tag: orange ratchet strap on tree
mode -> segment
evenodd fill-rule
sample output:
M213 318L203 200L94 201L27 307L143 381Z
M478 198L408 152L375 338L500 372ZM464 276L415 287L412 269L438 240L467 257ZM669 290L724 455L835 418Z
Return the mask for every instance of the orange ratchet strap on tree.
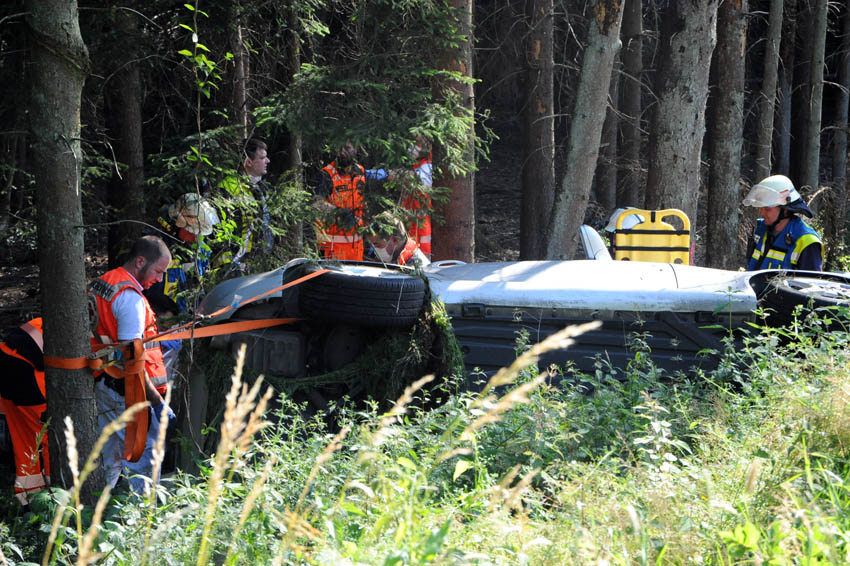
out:
M202 318L171 329L144 340L138 338L132 341L101 345L88 356L75 358L63 358L44 355L44 366L72 370L89 368L93 371L103 370L115 379L125 379L125 407L129 408L134 404L146 401L145 374L145 343L167 340L201 338L229 334L291 323L298 319L290 318L282 318L242 321L221 324L195 329L195 325L225 313L238 305L230 305ZM145 447L148 425L148 411L138 411L127 425L124 448L123 458L132 462L138 461ZM239 303L240 307L328 272L330 270L322 269Z

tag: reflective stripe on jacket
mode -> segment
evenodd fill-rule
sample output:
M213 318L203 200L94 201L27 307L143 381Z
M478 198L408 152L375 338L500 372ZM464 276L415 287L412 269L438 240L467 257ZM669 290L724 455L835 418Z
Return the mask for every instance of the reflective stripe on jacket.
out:
M753 236L755 245L747 266L747 270L765 269L795 269L802 251L811 244L821 244L821 254L823 258L823 248L821 240L816 231L798 217L794 216L785 227L772 241L769 248L765 249L767 245L769 231L763 219L758 219Z
M91 340L93 347L99 343L117 343L118 322L112 311L112 303L119 294L128 290L139 293L142 297L145 308L145 316L143 338L150 338L158 333L155 314L148 301L144 298L142 286L122 267L117 267L91 282L88 287L91 320L93 336ZM158 342L147 342L145 346L145 370L147 376L160 393L164 393L167 385L167 374L163 359L162 352Z

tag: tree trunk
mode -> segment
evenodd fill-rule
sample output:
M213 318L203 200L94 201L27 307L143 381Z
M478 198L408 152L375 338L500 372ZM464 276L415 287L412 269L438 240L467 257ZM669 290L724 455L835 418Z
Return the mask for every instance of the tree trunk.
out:
M589 4L588 38L582 59L582 67L567 147L566 172L561 185L557 190L547 232L548 238L546 253L547 259L573 259L578 246L580 226L583 222L599 150L599 144L606 112L609 87L616 54L619 48L619 34L623 11L623 0L597 0Z
M448 188L448 201L442 208L441 213L445 223L435 222L432 227L433 241L432 254L434 260L449 259L473 262L475 255L475 223L474 172L470 170L464 174L451 172L446 165L443 149L439 143L434 143L434 160L436 164L434 186L444 187ZM466 40L458 43L457 48L444 54L445 60L444 69L458 73L464 77L472 77L472 22L473 0L451 0L450 4L456 12L457 23ZM468 82L453 81L447 86L458 99L460 106L457 111L470 116L474 115L474 93L472 84ZM474 131L470 128L458 142L464 147L464 163L474 164Z
M595 175L594 188L597 201L602 208L610 213L616 208L617 194L617 160L619 111L617 107L619 86L619 80L618 57L615 57L612 79L609 86L608 104L600 142L600 152Z
M541 227L551 211L555 188L554 153L553 73L554 69L553 36L553 0L528 0L526 11L531 27L526 46L526 101L523 113L524 133L524 157L522 171L522 192L520 226L520 259L527 260L543 259L545 250Z
M697 226L697 208L700 185L700 164L705 118L710 62L716 39L716 24L717 0L670 2L662 23L660 54L660 67L656 81L657 104L650 133L646 207L652 209L673 208L680 209L689 217L692 226Z
M794 66L796 50L797 0L788 0L784 6L784 14L782 26L782 40L780 44L780 62L778 84L779 111L776 116L774 140L773 163L771 174L783 174L787 176L791 176L791 112L793 100L793 88Z
M620 180L616 206L620 207L631 206L643 208L645 200L645 192L642 174L640 149L642 138L641 134L643 62L643 39L642 0L625 0L625 7L622 25L623 50L621 55L623 70L620 89L620 124L622 135L620 162L622 166L619 176Z
M291 82L293 75L300 70L301 63L300 32L298 25L298 14L294 3L290 3L287 8L290 23L286 41L286 47L289 60L287 82ZM290 130L288 135L289 155L288 169L293 171L300 186L304 187L302 151L302 139L300 133L295 130ZM304 243L303 224L299 221L294 221L290 227L285 242L294 257L303 255Z
M771 174L771 154L777 82L778 78L779 48L781 39L783 10L784 0L771 0L770 6L768 36L766 40L762 86L758 104L757 140L755 162L755 181L757 182Z
M248 70L249 62L243 39L243 30L241 18L242 9L238 2L232 5L230 9L230 32L229 37L230 47L233 53L234 67L232 89L232 118L231 122L237 129L242 139L246 139L249 134L249 115L247 91Z
M2 184L0 188L0 195L2 195L2 200L0 200L0 232L7 230L9 226L12 212L12 193L14 189L14 181L17 169L17 164L18 148L24 137L16 133L13 133L3 137L2 148L3 157L2 162L4 172L0 177Z
M808 143L810 102L811 92L811 59L812 51L810 45L814 33L812 8L807 0L797 0L797 13L796 38L790 116L790 161L789 176L797 188L801 188L805 172L805 163Z
M115 14L117 31L124 42L122 51L128 58L117 61L117 69L107 85L107 111L105 115L116 161L116 169L111 180L107 200L119 223L110 225L108 243L109 268L117 267L121 262L120 254L129 251L130 244L142 234L142 225L135 222L123 222L127 220L150 221L146 218L144 184L144 154L142 138L142 99L143 91L138 63L133 46L139 38L136 14L119 9Z
M811 94L808 101L809 107L806 138L805 158L801 183L803 189L817 190L819 186L819 175L821 143L820 139L824 83L823 79L827 21L827 0L817 0L813 8L813 39L811 43L811 53L810 76ZM817 213L819 199L808 202L813 212Z
M850 105L850 7L843 5L841 19L842 24L841 45L837 55L838 61L838 87L835 91L834 108L835 120L832 139L832 189L829 195L829 205L826 209L827 213L822 215L825 222L824 235L830 242L842 242L846 233L847 211L847 177L846 173L848 144L847 140L848 116L848 105Z
M744 93L747 0L726 0L718 7L717 28L717 44L712 63L716 79L713 100L713 117L710 136L710 169L709 178L706 259L708 266L732 270L741 265L743 259L737 237L739 221L741 154L743 142L743 115Z
M40 277L46 356L73 358L84 356L90 351L87 311L80 183L81 173L80 118L81 92L89 67L88 53L79 31L77 2L73 0L29 0L27 4L32 56L30 129L33 155L39 166L35 172L38 203L38 235L40 250ZM68 416L72 420L77 441L78 459L87 458L99 434L92 376L88 370L63 370L46 367L46 383L53 482L65 487L73 485L64 433L64 419ZM94 492L103 486L102 470L99 465L82 488L83 502L94 502Z

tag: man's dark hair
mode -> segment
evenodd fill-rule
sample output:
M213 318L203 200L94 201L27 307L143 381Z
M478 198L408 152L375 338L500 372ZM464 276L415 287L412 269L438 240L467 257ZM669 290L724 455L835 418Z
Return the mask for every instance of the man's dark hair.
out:
M166 254L170 253L167 246L162 239L154 235L147 235L136 240L133 244L127 256L127 261L131 261L140 256L145 258L146 262L150 263L154 263Z
M143 292L156 316L162 316L168 314L175 315L181 312L176 302L164 294L161 290L148 289Z
M257 151L261 149L268 151L267 144L262 140L258 138L249 138L244 144L244 152L247 157L253 160L256 156Z

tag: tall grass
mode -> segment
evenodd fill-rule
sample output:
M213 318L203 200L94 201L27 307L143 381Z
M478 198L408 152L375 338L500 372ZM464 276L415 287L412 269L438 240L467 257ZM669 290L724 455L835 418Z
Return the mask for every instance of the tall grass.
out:
M742 346L717 353L724 358L716 372L669 375L652 365L651 354L640 349L627 369L613 368L600 357L593 375L572 375L568 369L536 368L536 358L548 348L559 347L580 329L568 329L543 344L523 349L515 364L492 377L477 393L448 394L457 384L435 384L430 377L411 384L388 411L337 406L334 415L307 416L305 410L284 396L270 426L262 417L270 395L260 396L261 381L249 387L241 383L238 365L227 399L220 446L199 477L180 475L153 491L146 503L104 497L87 516L71 494L57 512L43 564L489 564L842 564L850 562L850 495L848 489L850 434L850 359L846 333L823 333L816 324L784 330L754 330ZM0 546L9 564L22 563L26 557L15 554L13 535L0 529ZM69 516L79 518L74 528L61 528Z

